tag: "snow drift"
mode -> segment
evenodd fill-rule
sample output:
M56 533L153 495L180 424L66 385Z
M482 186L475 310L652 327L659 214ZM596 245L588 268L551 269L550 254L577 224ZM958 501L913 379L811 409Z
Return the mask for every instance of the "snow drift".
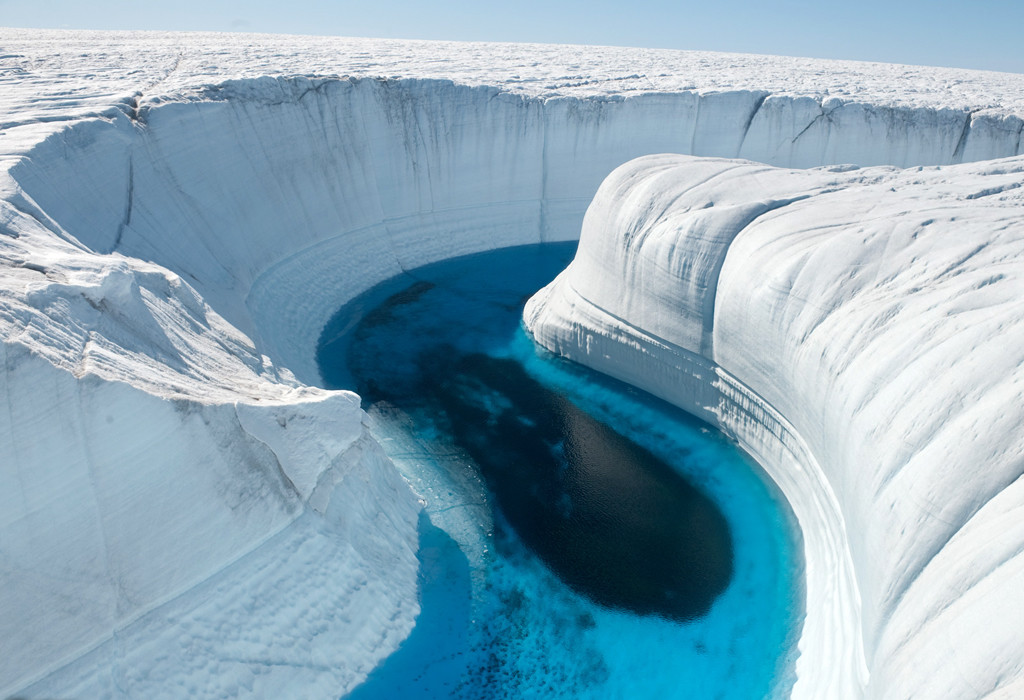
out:
M0 693L31 691L92 693L113 686L147 698L207 687L217 677L257 693L302 684L327 698L352 687L409 632L415 616L416 500L367 433L354 395L319 390L314 352L322 325L341 304L388 275L440 259L513 244L573 239L601 179L626 160L660 151L743 158L796 168L832 163L931 165L1015 155L1021 149L1019 113L962 97L1001 84L1018 96L1020 79L959 72L921 74L921 100L901 103L887 97L891 68L815 62L818 71L853 71L863 91L827 96L782 58L729 73L732 89L707 88L733 58L678 64L680 53L603 50L584 60L578 48L526 47L512 55L499 46L455 46L472 73L453 80L431 66L436 46L416 43L369 44L391 60L381 68L345 68L351 77L263 77L271 52L249 69L246 42L220 47L225 70L211 74L205 57L222 38L102 34L107 50L74 35L46 34L40 39L8 36L18 67L3 113L0 219L2 374L0 536L0 624L8 641L0 655ZM915 665L929 616L903 610L939 599L965 608L978 587L959 597L933 598L913 590L918 571L958 528L896 532L913 511L878 512L883 501L864 492L929 441L901 443L909 427L880 440L884 420L844 427L846 403L869 399L838 370L858 356L810 361L787 333L762 328L780 313L800 314L793 295L822 293L786 278L792 260L750 250L750 270L730 264L746 224L799 198L860 181L840 172L805 176L762 168L763 193L744 199L731 190L727 218L708 215L709 234L693 264L674 258L690 248L664 239L674 265L694 267L687 292L642 266L620 265L628 308L594 302L595 318L582 322L635 383L645 386L661 370L681 405L708 414L739 437L790 489L812 491L802 523L821 538L807 553L826 606L810 609L798 693L859 693L861 683L858 584L865 594L863 628L873 688L899 690L899 666L872 663L889 649L904 649L901 664ZM260 570L274 547L312 551L305 566L334 557L343 595L331 605L350 612L337 619L302 582L265 584L296 604L284 613L259 596L260 582L237 588L238 571ZM253 639L212 643L202 668L175 662L192 642L173 633L181 615L193 626L224 630L247 617L299 633L252 631ZM985 504L1013 465L961 485L953 525ZM149 680L123 639L169 634ZM279 39L277 60L305 68L319 40ZM963 462L948 458L928 487L933 499L963 476ZM955 394L905 386L925 397L937 432ZM650 343L676 345L702 378L667 365ZM242 598L241 610L186 612L202 596ZM137 76L114 65L109 53L141 47L146 52ZM739 351L746 342L771 343L773 367L761 367ZM583 60L595 79L565 72L553 91L543 71ZM937 346L934 356L948 362L988 337L972 331L970 342ZM600 314L617 308L646 335L638 341ZM868 268L888 259L880 236L855 261ZM332 43L332 59L354 61L366 42ZM103 81L95 94L60 89L67 77ZM657 74L615 77L616 64L663 66ZM839 330L865 329L864 344L881 324L855 314ZM81 668L51 673L77 658L100 670L98 680L81 681ZM883 462L864 484L853 479L864 458ZM738 417L703 410L728 394ZM776 271L782 278L747 288L752 271ZM999 616L984 610L959 617L980 626ZM998 671L1020 663L1019 650L992 664ZM836 226L861 214L851 198ZM317 618L314 634L294 623L305 615ZM599 204L629 223L638 213ZM927 181L963 195L966 184ZM879 562L869 547L894 545ZM973 227L986 249L990 228ZM814 390L786 392L836 376ZM935 628L959 629L940 615Z

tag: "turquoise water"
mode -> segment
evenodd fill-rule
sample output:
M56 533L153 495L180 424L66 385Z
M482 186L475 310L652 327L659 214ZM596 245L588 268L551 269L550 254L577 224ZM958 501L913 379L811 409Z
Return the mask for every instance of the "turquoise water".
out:
M800 539L783 499L756 465L714 429L640 392L539 351L520 328L522 304L570 261L575 245L551 244L501 250L432 264L383 283L342 308L325 329L317 355L327 387L358 389L384 448L427 503L420 525L420 615L411 636L349 698L758 698L788 694L802 613Z

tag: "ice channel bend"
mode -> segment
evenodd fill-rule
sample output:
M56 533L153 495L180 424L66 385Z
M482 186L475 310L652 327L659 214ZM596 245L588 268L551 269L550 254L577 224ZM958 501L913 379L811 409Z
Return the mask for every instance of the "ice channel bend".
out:
M495 251L430 265L376 286L340 310L325 329L317 356L328 387L357 387L384 447L428 503L421 527L421 613L411 637L350 697L567 697L756 698L787 695L801 615L798 539L785 503L753 463L709 427L634 390L537 352L518 326L523 302L571 259L575 244L548 244Z

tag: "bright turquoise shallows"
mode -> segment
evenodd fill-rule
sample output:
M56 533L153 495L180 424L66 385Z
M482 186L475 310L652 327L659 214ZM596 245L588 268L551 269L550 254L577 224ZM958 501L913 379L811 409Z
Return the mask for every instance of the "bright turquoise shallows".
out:
M355 388L363 397L374 434L426 503L420 531L420 614L410 638L349 696L354 700L396 698L757 698L786 696L790 690L803 607L799 534L785 501L756 464L712 428L643 393L538 351L519 325L524 301L567 264L574 245L547 244L496 251L437 263L387 281L343 307L325 329L318 352L321 373L330 388Z

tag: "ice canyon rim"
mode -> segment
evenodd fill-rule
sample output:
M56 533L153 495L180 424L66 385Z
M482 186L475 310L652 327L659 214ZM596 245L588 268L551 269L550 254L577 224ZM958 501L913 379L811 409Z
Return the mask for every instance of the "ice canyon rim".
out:
M397 271L449 257L518 243L583 238L579 260L530 307L528 320L541 342L665 396L717 424L754 454L788 494L806 538L808 602L795 697L1011 697L1024 689L1021 480L1024 469L1024 250L1024 76L943 69L669 51L276 37L1 30L0 35L0 328L4 411L0 412L0 630L0 695L55 688L73 694L76 663L110 670L100 684L182 694L201 676L231 692L232 674L165 663L135 649L111 641L146 630L152 610L171 610L231 565L254 566L248 604L209 611L209 628L229 627L259 613L263 627L236 641L268 692L302 683L310 696L336 697L354 686L407 635L416 615L416 499L367 432L354 394L319 390L314 355L320 328L341 303ZM289 577L288 562L337 581L336 619L304 629L300 603L324 594L315 576ZM289 553L281 566L239 555L263 550Z

